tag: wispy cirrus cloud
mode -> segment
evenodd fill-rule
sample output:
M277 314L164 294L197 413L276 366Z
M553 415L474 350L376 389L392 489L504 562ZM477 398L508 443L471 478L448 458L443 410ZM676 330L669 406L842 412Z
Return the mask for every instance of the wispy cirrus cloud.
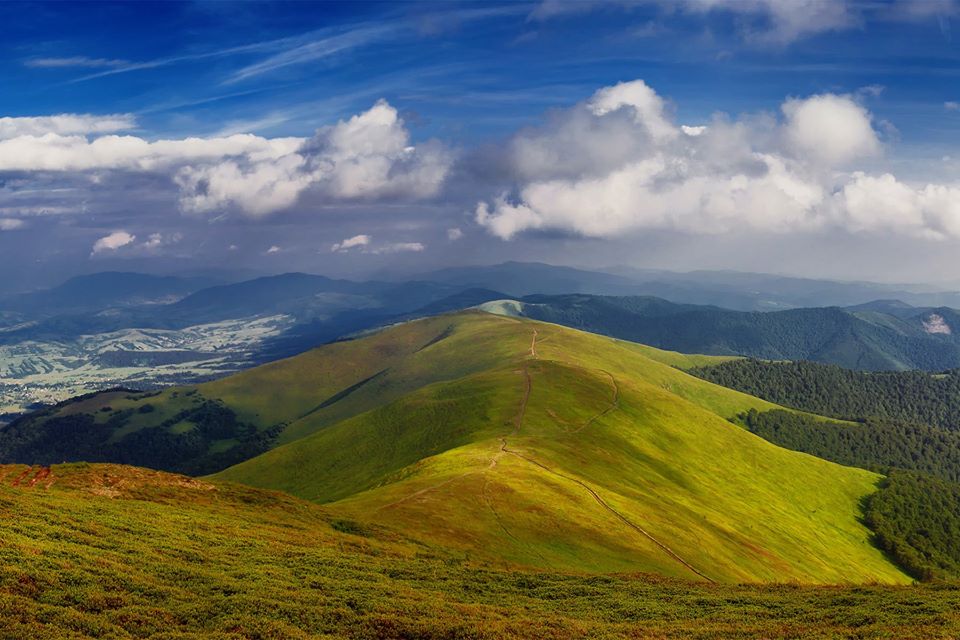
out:
M69 57L53 57L31 58L24 61L24 65L31 68L117 68L130 64L129 61L119 59L97 58L93 58L85 56L71 56Z
M356 28L345 32L318 38L273 55L260 62L244 67L227 78L223 84L232 84L286 67L314 62L354 49L393 37L402 30L403 26L386 24Z
M380 23L360 23L353 25L335 28L325 28L298 35L209 50L156 58L152 60L125 62L104 70L76 78L72 82L82 82L115 75L161 68L180 64L245 55L268 54L266 59L246 66L226 78L225 84L232 83L282 67L311 62L380 41L405 31L412 32L412 25L405 23L384 24Z
M131 62L103 71L87 75L74 79L73 82L81 82L114 75L165 67L183 63L192 62L237 55L269 52L284 48L300 38L298 37L271 40L207 51L156 58L152 60L137 62Z
M283 68L311 63L372 45L404 38L419 38L441 32L448 28L459 28L468 23L512 15L522 15L530 10L526 5L518 3L513 5L475 9L445 9L430 12L429 17L423 15L408 17L398 14L387 19L347 24L319 29L296 35L203 51L185 53L141 61L128 61L78 57L37 59L48 63L31 65L39 67L70 66L70 60L77 67L109 67L97 72L76 78L71 82L81 82L114 75L154 69L212 59L265 54L267 58L243 66L226 77L222 84L233 84Z
M871 20L899 21L941 17L955 13L957 6L956 0L897 0L873 3L854 0L596 0L592 2L580 2L564 0L542 0L529 15L528 20L541 22L575 14L598 10L628 10L638 7L653 7L661 9L662 19L669 19L678 14L694 17L708 18L712 14L726 14L737 18L741 37L748 42L761 45L783 45L828 32L836 32L859 28ZM646 21L643 26L647 29L660 26L659 22Z

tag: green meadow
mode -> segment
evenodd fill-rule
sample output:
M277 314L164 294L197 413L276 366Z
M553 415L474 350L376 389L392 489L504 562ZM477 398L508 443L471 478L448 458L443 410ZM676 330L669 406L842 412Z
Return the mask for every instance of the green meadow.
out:
M207 384L149 393L114 391L87 397L39 414L30 424L48 439L94 433L112 443L159 443L175 452L192 445L207 462L244 446L247 458L212 475L191 477L114 464L7 465L0 470L0 638L919 638L955 638L960 634L960 589L948 582L916 584L864 522L866 504L888 550L915 535L899 516L905 492L875 501L885 476L776 446L729 420L748 412L784 411L780 406L690 375L683 369L719 364L725 359L683 355L525 319L466 312L405 323Z
M325 416L312 413L289 427L308 435L217 474L215 478L278 490L326 505L356 520L389 526L428 544L438 544L505 566L601 572L644 571L685 579L722 582L901 583L910 580L872 544L870 531L861 523L861 501L875 491L881 476L777 448L724 419L750 408L767 409L776 405L693 378L675 367L703 361L547 324L472 312L409 323L359 341L358 353L368 353L367 340L405 345L407 354L372 383L389 388L386 403L331 425L319 425ZM309 354L311 364L323 372L336 366L336 350L321 348ZM263 370L249 373L266 384ZM366 385L354 391L360 404ZM424 346L412 350L412 335ZM402 395L401 387L417 387Z
M473 555L426 544L386 528L347 519L334 510L278 493L121 466L73 464L52 466L49 476L28 487L38 469L0 466L0 639L40 638L261 639L351 638L364 639L626 638L645 639L782 638L847 638L948 639L960 634L960 589L945 585L889 586L712 585L639 573L602 574L494 568Z

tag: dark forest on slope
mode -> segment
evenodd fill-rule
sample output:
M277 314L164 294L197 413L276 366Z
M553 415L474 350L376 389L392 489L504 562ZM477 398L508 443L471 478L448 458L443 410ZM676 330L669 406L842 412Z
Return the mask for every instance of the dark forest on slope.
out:
M703 379L793 408L847 420L870 418L919 423L950 430L960 430L960 371L954 370L937 375L919 371L889 372L868 372L852 371L836 366L805 362L768 362L746 359L730 361L716 366L694 369L689 372Z

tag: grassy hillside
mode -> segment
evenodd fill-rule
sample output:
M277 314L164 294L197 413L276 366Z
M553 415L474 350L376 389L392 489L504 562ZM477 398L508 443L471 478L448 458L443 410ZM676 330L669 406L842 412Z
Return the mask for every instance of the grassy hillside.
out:
M217 474L219 478L281 490L332 506L353 519L389 525L428 543L455 549L484 561L572 571L651 571L670 576L706 581L901 582L908 578L871 545L869 531L859 522L861 500L874 491L881 477L775 447L724 419L746 410L771 410L774 405L700 380L674 368L679 356L553 325L468 312L412 323L360 340L362 354L375 347L391 358L388 370L345 396L358 407L368 385L382 385L387 402L333 423L329 406L291 423L288 429L307 436ZM364 379L374 367L361 361L353 378ZM319 349L313 367L328 366ZM252 390L255 370L243 388ZM239 415L255 416L252 405Z
M469 312L406 323L352 341L333 344L212 383L149 394L118 391L82 398L0 430L0 453L15 460L42 453L46 464L72 455L202 473L237 463L218 476L330 504L350 519L390 525L429 545L440 545L493 563L575 571L645 571L704 581L899 582L908 579L870 544L870 534L859 521L861 500L874 491L880 476L779 449L726 421L749 410L770 411L777 405L690 376L676 367L704 366L723 359L677 354L529 320Z
M511 347L507 338L501 353L495 346L503 330L489 325L474 327L473 332L490 331L492 348L469 350L470 330L461 331L457 348L448 348L442 344L452 326L449 318L441 317L426 321L404 324L398 332L376 333L359 340L336 343L210 383L146 393L117 390L80 398L28 416L0 430L0 462L49 463L81 460L125 463L188 473L210 473L260 453L275 444L293 440L390 401L434 381L453 379L487 368L501 360ZM429 356L419 352L431 347Z
M28 416L0 430L0 462L48 464L69 461L117 462L192 474L212 473L254 456L278 444L287 443L394 400L434 382L449 380L488 370L521 348L527 337L513 335L509 325L495 321L457 325L456 340L449 340L455 322L448 315L405 324L392 331L371 334L361 339L335 343L210 383L146 393L120 390L86 396ZM633 347L670 365L700 366L719 363L722 359L687 356L637 346ZM739 401L721 412L725 417L756 405ZM722 391L719 398L738 396Z
M636 574L594 575L499 570L482 566L460 555L415 543L390 530L349 521L325 508L275 493L114 465L61 465L50 468L0 467L0 638L115 638L198 639L413 638L447 639L576 638L686 639L739 638L895 638L910 640L956 637L960 632L960 590L947 586L883 587L822 587L709 585Z

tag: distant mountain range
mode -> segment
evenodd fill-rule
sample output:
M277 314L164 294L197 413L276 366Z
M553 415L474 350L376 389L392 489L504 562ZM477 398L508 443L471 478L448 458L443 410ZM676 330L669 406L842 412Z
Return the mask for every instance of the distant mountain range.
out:
M722 355L742 355L771 360L808 360L864 370L891 370L922 369L936 371L960 367L960 313L950 308L915 308L889 301L847 308L831 307L798 309L767 313L734 311L708 306L676 304L654 297L620 297L581 295L545 296L526 296L505 311L497 304L496 310L564 325L680 352Z
M679 351L744 355L775 359L807 359L867 370L918 368L936 370L960 366L960 345L954 331L960 324L951 306L960 306L960 294L865 283L843 283L728 272L677 273L620 269L612 273L533 263L510 262L499 265L443 269L404 281L349 281L302 273L289 273L238 282L114 272L80 276L52 289L0 298L0 414L69 397L86 389L120 385L142 388L209 379L377 327L504 299L525 315Z
M105 272L75 277L54 288L0 298L0 307L3 311L31 316L59 315L88 312L98 312L108 308L168 303L176 301L194 292L221 283L211 278L162 276L123 272Z
M716 306L739 311L769 311L808 307L847 306L870 303L876 300L898 300L911 306L928 307L960 307L960 292L943 290L924 285L846 282L728 271L695 271L686 273L617 267L599 271L593 271L534 263L508 262L500 265L452 268L418 275L417 279L497 290L518 297L534 294L586 293L604 295L656 296L672 302Z

